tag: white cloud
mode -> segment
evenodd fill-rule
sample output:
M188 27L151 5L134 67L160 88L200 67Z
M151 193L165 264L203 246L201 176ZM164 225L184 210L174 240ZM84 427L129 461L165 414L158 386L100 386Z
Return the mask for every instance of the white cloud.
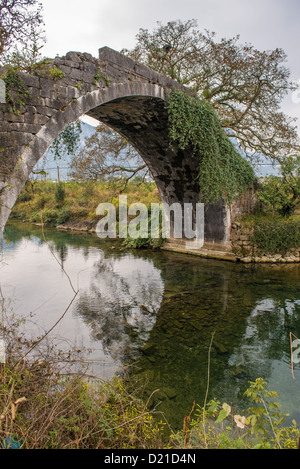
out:
M62 54L71 50L76 50L84 52L97 53L97 49L106 45L118 50L124 47L132 47L139 28L153 29L158 21L165 22L179 19L184 20L197 19L199 28L213 30L220 36L230 37L240 34L242 42L251 42L255 47L263 49L283 47L293 60L293 66L298 69L298 46L300 37L298 21L300 10L300 0L251 0L208 0L151 0L84 0L43 0L46 29L48 43L46 49L54 55L58 52Z
M300 30L298 22L300 14L300 4L299 0L230 0L151 0L84 0L41 0L44 6L44 16L46 25L47 43L43 53L49 57L53 57L57 54L64 55L70 50L90 53L97 57L99 47L108 46L117 50L124 48L132 48L135 43L135 37L141 27L151 30L156 27L158 21L163 23L179 19L183 20L196 19L200 30L208 29L217 33L218 38L235 36L239 34L241 42L251 43L255 47L262 50L268 49L283 48L288 56L288 66L291 71L291 78L296 81L300 78L300 65L299 56ZM291 112L293 116L300 117L300 104L293 103L290 96L285 102L285 109Z

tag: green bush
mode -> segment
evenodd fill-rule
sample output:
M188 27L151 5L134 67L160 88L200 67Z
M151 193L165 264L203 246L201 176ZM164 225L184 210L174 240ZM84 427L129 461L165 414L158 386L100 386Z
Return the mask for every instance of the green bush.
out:
M38 210L43 210L50 199L44 195L42 193L37 199L35 205L35 209Z
M251 237L253 244L267 254L285 254L293 249L297 249L300 245L300 222L281 222L277 221L271 222L262 221L256 223L254 226L253 233Z
M64 208L60 210L57 216L57 217L56 221L58 225L65 223L69 221L72 215L72 212L70 208L68 208L64 207Z
M270 176L265 178L257 194L265 209L272 212L274 214L278 213L283 216L289 216L293 214L300 202L300 155L292 155L287 157L281 161L280 170L281 176Z
M58 209L47 209L42 213L42 217L43 223L48 224L46 225L51 225L55 226L59 224L58 219L59 221L59 215L60 213Z
M55 190L54 197L55 197L55 201L57 204L58 205L63 205L66 195L65 185L63 183L59 183Z
M154 248L159 248L163 245L164 241L162 238L152 239L154 238L148 237L150 238L145 238L139 237L135 239L128 237L124 242L124 246L128 248L137 249L147 248L151 248L156 249Z
M28 202L32 200L33 196L33 195L28 192L25 189L19 196L18 201L21 202Z
M140 237L134 238L128 236L124 242L124 246L128 248L138 249L145 248L151 248L153 249L162 247L165 241L162 235L162 220L160 217L159 238L151 238L151 214L148 208L148 232L142 233Z

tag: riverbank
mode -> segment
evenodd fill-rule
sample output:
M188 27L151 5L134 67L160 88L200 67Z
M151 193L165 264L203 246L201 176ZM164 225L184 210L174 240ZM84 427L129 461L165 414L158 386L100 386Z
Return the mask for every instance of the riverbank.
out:
M300 263L300 215L296 213L293 217L287 218L262 215L245 215L235 220L231 225L227 244L206 244L200 249L189 249L182 240L169 240L163 244L162 239L157 243L145 242L129 243L129 247L158 247L164 250L192 255L205 258L216 259L233 262L252 263ZM81 183L73 181L59 185L53 182L42 181L32 182L27 183L12 211L11 218L36 224L43 224L60 230L95 233L99 218L96 213L99 204L108 202L114 205L118 216L119 209L118 190L107 181ZM152 203L161 203L158 191L154 183L149 182L131 181L127 186L125 193L128 199L128 204L139 202L147 206L149 211Z
M294 216L288 217L284 217L268 214L258 214L246 215L232 224L231 235L231 239L232 251L241 262L248 263L300 263L300 217L297 212Z
M236 228L242 225L238 222L233 224L232 231L232 241L226 245L209 244L205 243L201 249L189 249L186 241L174 240L169 240L159 246L160 250L170 251L176 253L191 255L203 258L220 260L232 262L253 263L300 263L300 246L284 253L275 252L271 254L265 253L263 249L258 249L252 242L251 234L253 230L249 229L238 229L236 235ZM96 222L91 222L82 220L80 221L68 222L55 228L61 231L82 232L87 232L96 233Z

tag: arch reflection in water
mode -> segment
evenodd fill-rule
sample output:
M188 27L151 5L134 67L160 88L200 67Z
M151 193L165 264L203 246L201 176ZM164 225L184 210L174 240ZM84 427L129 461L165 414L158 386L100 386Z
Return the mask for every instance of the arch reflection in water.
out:
M76 285L79 277L80 295L73 308L60 325L60 335L73 341L80 335L85 346L96 348L95 357L109 361L119 370L135 362L130 369L132 378L146 382L145 396L150 396L153 390L159 389L151 403L164 413L175 427L182 428L183 417L189 413L194 401L202 405L207 385L208 350L212 335L215 332L211 358L210 381L210 397L244 406L243 394L249 382L260 376L270 382L270 388L279 391L283 408L295 418L300 407L298 385L300 365L295 366L296 382L292 378L289 367L290 357L290 331L300 338L300 265L273 266L243 265L199 259L195 257L165 252L145 251L126 252L119 249L116 242L106 242L90 235L76 235L47 230L46 237ZM22 304L22 311L31 311L47 299L51 299L38 312L36 323L48 326L53 324L72 296L67 279L59 270L40 234L40 229L31 227L27 230L23 226L7 228L6 236L15 242L15 246L9 245L4 249L3 258L5 262L0 269L0 283L14 286L16 295Z
M164 290L162 279L159 270L155 268L152 262L146 259L136 258L129 254L125 255L119 259L105 258L104 253L102 258L94 264L90 284L85 290L81 291L79 299L76 304L76 311L90 328L92 336L95 340L101 340L103 346L113 359L118 361L134 357L134 351L147 341L156 320L156 316L162 301Z
M54 330L53 336L66 339L69 344L74 344L94 350L89 357L106 360L106 362L117 366L124 361L125 357L133 357L136 349L147 340L155 321L164 293L164 286L159 269L155 267L151 259L145 259L117 250L110 243L102 242L97 248L98 242L92 235L76 235L49 230L46 234L47 243L42 237L40 228L30 227L20 224L14 224L7 227L5 234L10 243L3 246L2 259L0 266L0 282L5 296L14 298L15 307L19 314L27 316L34 311L34 319L29 320L31 335L40 335L54 324L72 299L73 293L66 275L63 270L68 274L75 289L80 289L77 298L69 312ZM59 260L61 269L55 259Z

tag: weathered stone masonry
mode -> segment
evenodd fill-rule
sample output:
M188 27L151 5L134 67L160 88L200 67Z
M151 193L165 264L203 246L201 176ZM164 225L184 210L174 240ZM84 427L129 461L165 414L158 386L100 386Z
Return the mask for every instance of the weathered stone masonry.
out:
M9 103L0 105L0 235L3 229L18 195L36 164L56 137L70 124L84 114L91 116L107 124L124 136L132 143L148 166L158 187L163 201L170 204L174 202L198 202L199 188L197 184L198 162L188 151L183 151L170 145L167 127L167 113L165 107L165 101L174 89L183 89L176 81L157 73L121 54L108 48L99 49L99 59L85 53L70 52L65 56L49 60L32 75L23 73L19 74L29 95L23 97L23 104L17 104L13 112ZM205 218L205 239L208 244L228 250L230 219L228 209L220 205L206 205ZM12 90L10 96L17 98L17 90ZM2 68L0 77L6 72Z

